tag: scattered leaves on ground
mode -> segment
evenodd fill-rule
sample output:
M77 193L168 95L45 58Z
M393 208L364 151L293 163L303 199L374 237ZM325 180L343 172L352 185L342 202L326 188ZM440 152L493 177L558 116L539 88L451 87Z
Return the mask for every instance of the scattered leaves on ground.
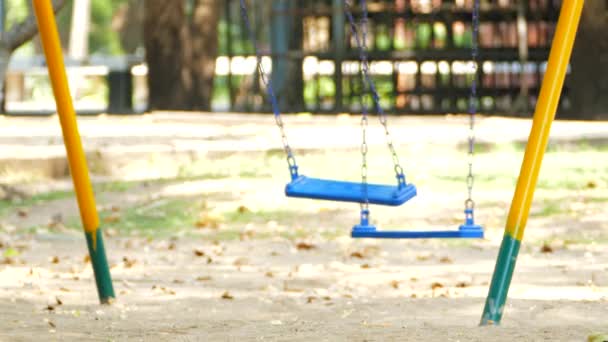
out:
M221 217L207 213L203 213L198 217L200 218L196 221L195 226L200 229L218 229L222 220L221 221Z

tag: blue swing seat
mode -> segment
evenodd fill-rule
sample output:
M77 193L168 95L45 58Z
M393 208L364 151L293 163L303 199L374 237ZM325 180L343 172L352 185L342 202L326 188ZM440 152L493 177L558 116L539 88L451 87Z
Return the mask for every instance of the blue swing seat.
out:
M484 232L482 227L477 225L473 226L462 226L457 230L429 231L382 231L376 230L376 228L372 226L363 226L357 225L352 229L351 236L354 238L373 238L396 239L411 239L434 238L484 238Z
M354 226L351 233L352 238L373 238L396 239L409 239L432 238L484 238L484 231L483 227L474 223L473 209L468 207L465 211L465 223L460 226L458 230L424 231L378 231L374 225L369 223L369 209L362 210L361 220L360 224Z
M289 197L307 198L314 199L348 202L364 203L366 200L363 191L363 184L358 182L339 181L306 177L299 175L285 186L285 194ZM367 184L367 203L391 206L399 206L417 195L416 186L409 184L400 187L398 186L374 184Z

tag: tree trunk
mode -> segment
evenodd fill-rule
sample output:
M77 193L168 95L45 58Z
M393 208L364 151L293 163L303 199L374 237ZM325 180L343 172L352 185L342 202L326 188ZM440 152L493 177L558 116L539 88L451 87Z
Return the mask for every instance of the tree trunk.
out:
M145 0L131 0L120 6L120 7L114 15L112 22L112 29L119 32L122 49L126 54L135 55L142 46L143 39L144 7Z
M145 5L145 19L144 24L146 55L149 70L148 74L149 96L150 109L171 110L206 110L210 109L218 45L217 26L220 14L220 0L195 0L188 14L185 1L146 0Z
M585 3L572 57L572 72L567 82L570 91L571 109L564 116L580 119L608 119L608 64L608 40L606 36L608 29L608 2L601 0L589 0Z
M35 16L30 5L30 13L24 20L14 25L7 31L3 32L0 38L0 112L5 113L5 80L11 55L15 50L33 38L38 32ZM62 9L67 1L64 0L52 0L53 11L56 13Z
M6 76L8 69L10 58L12 52L6 45L4 42L0 41L0 113L5 113L6 91L5 93L6 81Z

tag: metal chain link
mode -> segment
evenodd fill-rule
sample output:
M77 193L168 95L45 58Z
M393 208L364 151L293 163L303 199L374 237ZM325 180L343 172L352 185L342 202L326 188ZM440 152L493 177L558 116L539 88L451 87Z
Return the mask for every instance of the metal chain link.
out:
M362 158L361 175L363 187L363 196L364 202L361 203L361 211L367 210L369 206L368 191L368 184L367 180L368 176L368 172L367 155L368 151L367 138L368 116L367 110L364 104L365 109L363 111L361 121L362 133L362 137L361 152Z
M249 17L246 5L244 0L240 0L240 12L248 34L255 51L257 68L260 78L266 89L273 111L276 125L280 129L281 139L285 153L292 179L298 178L298 168L296 160L292 150L289 144L281 114L276 96L272 86L271 80L267 78L262 61L262 55L258 47Z
M367 35L368 13L366 0L361 0L361 4L363 11L363 17L361 21L361 27L362 37L361 37L352 13L351 6L352 8L351 0L344 0L345 6L345 12L350 24L351 31L358 47L362 73L362 77L364 81L364 86L368 87L372 97L379 120L384 129L386 141L388 147L391 154L395 172L398 180L399 186L405 186L405 179L404 172L395 149L392 137L388 128L388 123L387 116L380 104L380 99L374 82L370 75L370 70L369 61L367 55ZM366 106L365 101L362 101L363 110L366 111Z
M474 4L472 14L472 70L472 75L471 88L469 100L469 121L468 144L468 174L466 180L468 195L465 205L465 209L474 209L475 203L473 200L473 190L474 182L473 165L475 141L475 117L477 110L477 93L478 63L478 42L480 15L480 0L474 0Z

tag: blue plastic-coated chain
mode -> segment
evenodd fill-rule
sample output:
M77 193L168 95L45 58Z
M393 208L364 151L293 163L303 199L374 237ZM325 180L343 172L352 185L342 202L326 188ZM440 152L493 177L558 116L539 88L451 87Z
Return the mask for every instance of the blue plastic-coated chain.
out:
M471 53L472 76L469 100L469 122L468 145L468 174L466 180L468 193L468 197L465 203L465 210L470 210L470 214L467 215L473 216L473 211L475 204L472 198L473 194L474 177L473 170L473 164L475 141L475 136L474 132L478 98L477 94L478 64L478 42L480 18L480 0L474 0L472 15L472 44Z
M242 19L245 25L250 40L253 45L255 51L257 68L260 78L265 87L274 115L276 125L279 127L283 146L289 167L289 170L292 180L298 179L298 166L294 155L288 141L284 125L278 103L272 84L271 80L267 78L262 61L262 55L258 47L249 17L245 0L240 0L240 8Z
M393 161L396 175L399 187L404 187L406 184L404 172L400 164L388 126L387 116L380 104L380 98L373 80L370 75L370 67L367 55L367 35L368 13L366 0L361 1L363 16L361 24L362 37L361 37L351 10L352 5L350 0L344 0L345 8L345 13L349 21L352 34L355 39L358 48L361 65L361 71L365 86L369 88L380 123L383 125L388 148L389 148ZM362 103L364 113L368 111L363 100Z

